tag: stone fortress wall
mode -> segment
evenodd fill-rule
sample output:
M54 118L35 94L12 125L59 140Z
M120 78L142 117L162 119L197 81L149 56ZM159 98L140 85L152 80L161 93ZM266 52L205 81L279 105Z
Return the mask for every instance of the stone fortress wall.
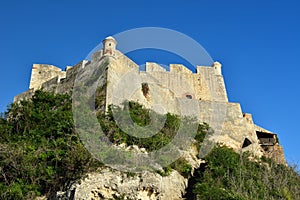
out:
M116 49L117 43L114 38L108 37L103 42L103 49L93 54L91 61L84 60L72 67L68 66L65 71L52 65L36 64L33 65L29 90L15 97L13 101L19 101L30 98L36 90L41 89L58 93L66 93L72 90L77 74L89 70L91 64L101 63L106 58L107 65L98 65L106 68L101 70L101 82L99 87L103 88L102 95L105 95L104 107L107 109L108 105L122 103L122 99L133 100L138 102L149 108L153 108L153 105L161 105L156 111L164 113L165 112L180 114L180 110L178 104L178 100L188 99L197 104L199 111L199 121L204 122L211 121L210 125L216 132L220 132L221 134L211 136L211 140L228 146L238 151L250 151L259 156L263 155L274 158L278 163L285 163L282 147L278 143L276 134L262 128L254 123L251 114L243 113L239 103L228 102L227 92L221 70L222 66L219 62L215 62L212 66L196 66L196 74L181 64L170 64L170 72L156 63L148 62L147 61L145 71L140 71L139 66L122 53ZM186 106L186 113L193 113L195 108ZM143 90L143 86L147 88L147 95ZM121 85L125 85L124 89L118 90ZM221 115L215 115L216 112Z
M56 77L58 81L61 79L66 77L66 72L61 70L61 69L52 65L38 64L33 64L30 83L29 89L38 89L42 88L42 85L43 83L48 81L55 77Z

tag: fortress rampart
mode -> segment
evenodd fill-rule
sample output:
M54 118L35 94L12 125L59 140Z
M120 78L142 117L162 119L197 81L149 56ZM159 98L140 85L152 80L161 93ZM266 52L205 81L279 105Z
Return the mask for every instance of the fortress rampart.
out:
M164 112L179 113L178 100L190 100L197 104L199 111L199 122L213 121L210 125L221 133L220 135L213 135L210 139L216 142L224 144L238 151L249 151L258 156L267 155L265 156L274 158L277 162L285 163L282 147L278 145L277 135L257 125L253 122L252 115L243 113L239 103L228 102L227 93L222 72L222 67L220 63L216 62L211 66L196 66L196 74L182 64L170 64L170 70L168 71L163 67L156 63L150 62L146 62L144 71L139 70L139 66L125 55L116 49L117 43L112 37L108 37L103 42L103 49L97 52L92 55L91 61L85 60L81 61L73 66L67 66L65 71L52 65L38 64L33 64L29 90L13 98L15 102L30 98L36 90L41 89L57 93L67 93L72 91L77 75L89 71L92 65L96 66L100 69L94 73L99 74L99 88L103 88L95 94L104 96L101 106L105 109L111 104L115 103L115 94L120 84L126 85L127 89L119 91L120 100L124 98L138 102L151 109L153 105L161 105L165 110L155 110L164 113ZM191 107L186 107L186 113L193 112L195 108ZM224 115L215 116L214 112L224 112ZM130 74L135 78L126 79L126 74ZM130 96L126 96L133 87L135 89Z

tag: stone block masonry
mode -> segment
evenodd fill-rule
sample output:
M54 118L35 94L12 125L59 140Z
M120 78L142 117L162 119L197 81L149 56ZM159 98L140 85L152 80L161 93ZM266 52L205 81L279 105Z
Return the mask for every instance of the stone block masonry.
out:
M226 145L238 151L251 151L254 155L259 156L265 155L272 158L280 163L285 163L282 147L278 144L277 135L269 131L258 126L253 122L252 115L243 113L240 104L228 102L228 98L220 63L216 62L211 66L196 66L196 73L194 73L183 65L179 64L170 64L170 72L158 64L147 61L145 71L140 71L138 65L121 52L116 49L117 43L112 37L108 37L103 42L103 49L93 54L91 61L84 60L72 67L68 66L65 71L52 65L38 64L33 64L29 90L15 97L13 100L17 102L23 99L28 99L33 95L35 90L42 89L57 93L67 93L71 91L75 82L78 78L83 77L93 70L93 74L98 76L99 82L98 88L102 91L97 90L96 95L101 95L101 102L97 102L101 109L106 110L110 104L115 104L120 105L124 99L136 101L142 104L147 108L157 109L156 111L162 113L171 112L169 113L180 114L179 101L188 100L197 104L199 114L198 117L199 122L212 122L209 124L217 134L212 135L209 140ZM197 107L187 107L184 113L193 113ZM271 146L266 146L260 141L277 141ZM147 87L146 94L142 87ZM116 101L115 94L117 92L118 99ZM160 105L158 108L153 105ZM96 69L91 69L96 65ZM123 86L120 91L120 85Z
M65 78L66 76L66 72L57 67L52 65L40 64L34 64L32 68L31 78L30 83L29 89L32 89L36 90L42 88L42 84L56 77L58 82L61 78Z

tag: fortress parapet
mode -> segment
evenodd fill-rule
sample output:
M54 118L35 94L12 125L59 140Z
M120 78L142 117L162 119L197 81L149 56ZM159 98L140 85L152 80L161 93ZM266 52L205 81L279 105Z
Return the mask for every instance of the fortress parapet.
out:
M66 76L66 72L57 67L52 65L42 64L33 64L30 83L29 89L35 89L33 90L41 89L43 83L50 80L55 77L58 77L58 82L61 78L65 78Z
M15 97L13 101L18 102L24 99L29 99L37 89L42 89L56 93L67 93L72 91L75 81L78 75L85 75L91 72L97 76L99 85L95 97L100 97L101 101L98 106L98 110L104 111L107 110L109 105L114 103L114 92L118 91L118 98L122 100L124 96L129 100L136 101L142 104L147 108L151 108L155 105L161 105L164 109L156 112L168 112L176 114L180 114L178 103L180 101L191 101L196 102L199 107L199 122L205 122L210 119L214 118L214 122L222 125L212 127L222 134L213 136L209 139L218 143L224 144L238 151L251 151L254 155L259 156L265 155L273 158L280 163L285 163L282 147L278 143L277 134L262 128L254 123L251 114L243 113L239 103L228 102L228 98L223 75L222 74L222 66L219 62L215 62L210 66L196 66L196 72L194 72L182 64L169 64L169 71L165 67L153 62L146 62L144 71L140 70L140 66L133 61L121 52L116 49L117 42L113 37L109 36L103 40L103 48L92 55L91 61L85 60L81 61L73 66L67 66L65 71L53 65L39 64L33 64L29 90ZM216 112L223 112L222 106L225 106L223 118L215 117ZM196 108L187 106L184 111L191 112ZM133 73L132 79L123 79L129 73ZM120 90L119 85L126 86ZM130 92L133 87L135 92ZM125 96L130 93L130 97Z
M145 71L148 72L154 72L152 71L159 72L166 72L166 69L158 64L153 62L146 62Z
M177 73L188 74L192 74L193 72L189 69L183 65L181 64L170 64L170 72L173 73Z

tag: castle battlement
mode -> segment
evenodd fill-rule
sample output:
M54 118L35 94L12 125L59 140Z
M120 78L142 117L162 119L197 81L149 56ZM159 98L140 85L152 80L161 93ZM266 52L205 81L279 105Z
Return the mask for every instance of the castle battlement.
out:
M156 63L152 62L146 62L145 71L148 72L154 72L152 71L161 72L166 72L167 70L163 67Z
M189 74L193 74L193 72L185 66L181 64L170 64L170 72L172 73L176 73Z
M225 144L230 147L238 151L249 151L258 156L265 155L269 157L273 157L277 162L285 163L282 149L278 144L277 135L259 126L254 123L251 114L244 114L239 103L233 103L228 101L227 93L221 68L223 66L218 62L214 62L212 66L196 66L196 73L194 73L184 65L180 64L169 64L170 70L168 71L162 66L153 62L145 62L145 71L140 70L139 65L133 61L121 52L116 49L117 42L113 37L108 37L103 40L103 48L92 55L91 61L85 60L81 61L73 66L67 66L65 71L53 65L39 64L34 64L32 68L29 90L15 97L13 101L18 102L24 99L28 99L33 95L35 90L41 89L57 93L67 93L72 91L75 82L80 75L85 75L91 72L98 77L99 83L98 89L96 95L103 97L98 109L106 110L110 104L116 103L113 101L115 90L120 98L124 97L128 100L136 101L151 109L153 105L160 105L166 110L162 111L176 114L180 113L178 105L178 100L191 100L199 106L199 122L204 122L214 119L213 124L210 124L214 130L218 130L223 134L210 137L213 141ZM224 112L223 118L214 118L214 112ZM194 112L196 108L186 106L186 112ZM128 80L123 77L132 72L132 78ZM126 86L121 90L117 90L120 85ZM130 88L136 88L131 94ZM222 110L221 105L225 106L226 110ZM125 96L129 93L132 95L129 97Z
M29 89L35 89L33 90L41 89L43 83L48 81L55 77L58 77L58 81L59 80L66 77L66 72L57 67L52 65L42 64L33 64L30 83Z

